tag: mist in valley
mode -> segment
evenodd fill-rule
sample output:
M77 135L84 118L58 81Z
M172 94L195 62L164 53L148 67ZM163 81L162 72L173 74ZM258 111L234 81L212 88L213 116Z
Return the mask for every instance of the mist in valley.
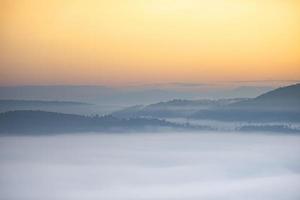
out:
M300 157L300 136L295 134L277 134L226 132L179 133L172 132L166 133L90 133L35 136L0 136L0 199L22 200L27 199L49 199L66 200L70 199L141 200L147 200L154 199L158 200L183 199L187 200L206 199L229 199L233 200L244 199L269 200L295 200L300 198Z

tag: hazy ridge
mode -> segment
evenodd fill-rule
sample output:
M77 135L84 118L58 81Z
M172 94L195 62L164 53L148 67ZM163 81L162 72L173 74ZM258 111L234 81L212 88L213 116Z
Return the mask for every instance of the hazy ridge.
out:
M179 99L147 105L139 105L131 107L106 115L99 115L93 114L83 115L62 113L64 107L74 106L73 110L83 106L84 109L89 108L91 104L69 101L0 100L0 106L6 106L10 105L13 108L28 108L12 111L4 112L0 114L0 132L5 133L37 133L90 132L121 132L139 130L143 131L152 130L160 130L165 128L187 130L216 130L213 124L209 125L190 124L188 120L211 120L229 122L245 122L250 123L236 126L233 130L242 131L284 132L289 133L300 132L300 125L293 126L294 123L300 123L300 84L279 88L261 95L252 99L246 98L242 98L211 100L189 100ZM44 109L48 107L57 106L60 112L50 112ZM177 123L171 120L171 118L183 118L182 123ZM274 122L278 124L269 124Z

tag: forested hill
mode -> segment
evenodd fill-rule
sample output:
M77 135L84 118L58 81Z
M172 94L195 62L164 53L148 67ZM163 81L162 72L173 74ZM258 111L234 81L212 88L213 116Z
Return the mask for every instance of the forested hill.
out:
M29 133L37 133L41 134L46 133L79 132L91 132L95 131L99 132L104 131L119 131L117 132L140 130L145 130L153 128L186 128L186 127L172 123L164 121L165 120L151 119L138 118L128 119L121 119L111 116L93 116L95 117L77 115L71 114L65 114L52 112L36 111L8 111L10 112L0 113L0 133L18 133L22 134Z

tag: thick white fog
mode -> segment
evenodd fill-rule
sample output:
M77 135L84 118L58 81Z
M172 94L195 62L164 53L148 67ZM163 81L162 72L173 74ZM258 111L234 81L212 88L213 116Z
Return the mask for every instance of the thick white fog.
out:
M300 136L277 134L201 133L165 133L157 134L144 133L134 134L86 134L26 137L0 137L0 199L19 200L108 200L217 200L221 199L236 200L300 200Z

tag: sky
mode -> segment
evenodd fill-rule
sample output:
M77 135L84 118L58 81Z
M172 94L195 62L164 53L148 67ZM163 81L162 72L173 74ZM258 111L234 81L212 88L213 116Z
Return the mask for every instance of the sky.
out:
M281 80L300 80L300 1L296 0L188 0L47 0L1 0L0 7L0 85L52 85L62 84L79 85L83 84L118 86L123 85L177 82L188 83L200 83L227 81L231 82Z

